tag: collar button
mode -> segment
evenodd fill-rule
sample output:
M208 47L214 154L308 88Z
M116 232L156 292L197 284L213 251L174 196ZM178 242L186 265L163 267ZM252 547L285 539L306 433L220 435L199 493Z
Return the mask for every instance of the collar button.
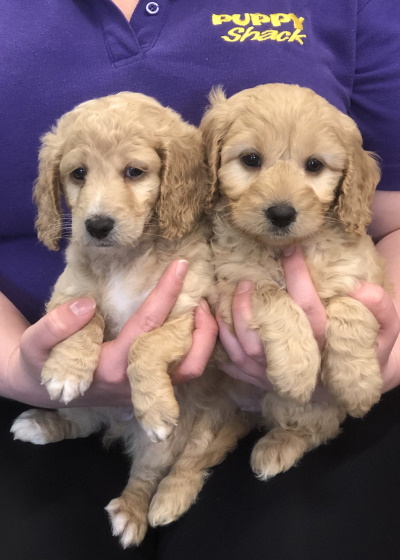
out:
M146 6L146 12L150 15L156 15L159 11L160 8L158 3L156 2L148 2Z

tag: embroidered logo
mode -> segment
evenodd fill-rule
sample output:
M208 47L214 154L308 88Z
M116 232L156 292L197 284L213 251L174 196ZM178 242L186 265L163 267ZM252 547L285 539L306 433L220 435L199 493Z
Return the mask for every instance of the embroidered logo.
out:
M280 42L298 43L302 46L307 36L302 32L304 28L303 23L305 17L298 17L293 13L276 13L272 14L252 13L247 13L243 14L212 14L212 24L215 26L222 26L224 34L220 37L227 42L243 42L247 40L258 41L260 42L270 40Z

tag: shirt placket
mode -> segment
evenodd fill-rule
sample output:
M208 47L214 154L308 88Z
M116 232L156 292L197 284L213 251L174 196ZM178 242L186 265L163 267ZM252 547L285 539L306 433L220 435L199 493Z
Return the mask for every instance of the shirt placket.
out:
M128 22L124 16L111 0L91 0L93 5L95 4L99 15L104 38L111 61L114 66L121 66L127 64L143 57L146 52L154 45L160 33L166 17L168 8L169 0L160 0L157 2L150 2L146 0L140 0L135 10L130 22Z

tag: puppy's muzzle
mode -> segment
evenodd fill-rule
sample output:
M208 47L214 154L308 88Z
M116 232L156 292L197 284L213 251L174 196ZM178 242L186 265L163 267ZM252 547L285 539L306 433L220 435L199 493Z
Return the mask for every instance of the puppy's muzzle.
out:
M101 240L105 239L114 228L115 222L113 219L108 216L96 216L86 220L85 225L87 231L92 237L96 239Z
M278 228L284 228L288 226L293 223L296 219L297 212L293 207L287 204L278 204L268 207L264 212L266 217L269 222L274 226Z

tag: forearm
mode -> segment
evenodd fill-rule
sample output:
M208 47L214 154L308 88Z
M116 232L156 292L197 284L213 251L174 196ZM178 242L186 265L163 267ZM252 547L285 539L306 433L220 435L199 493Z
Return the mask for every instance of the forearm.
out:
M40 385L36 380L27 375L19 365L20 355L20 347L21 339L24 333L29 326L28 322L15 306L0 292L0 396L23 402L40 406L47 406L51 405L50 400L46 391L45 387Z
M373 219L371 224L368 229L369 233L377 244L383 237L400 229L400 191L377 191L375 194L372 205L372 213Z
M12 358L18 351L21 338L29 323L12 303L8 300L4 294L0 293L0 396L11 397L12 390L11 385L13 385L12 381L9 377L10 365Z
M391 293L395 307L400 317L400 228L382 238L376 245L379 254L385 259L386 263L387 278L391 287ZM400 336L398 336L390 354L386 378L384 375L384 390L389 390L399 385L400 379Z
M378 191L375 195L372 206L373 218L369 231L375 241L378 252L384 258L386 265L387 277L392 297L393 303L397 311L397 315L400 316L400 191ZM386 370L386 378L384 374L385 390L390 389L400 384L400 337L398 336L396 341L391 350ZM390 330L391 325L394 331L397 329L395 323L399 321L389 309L384 312L387 323L390 316L390 324L386 326ZM382 307L382 303L378 302L377 307Z
M387 277L392 290L393 300L398 313L400 316L400 229L397 230L390 233L381 239L376 245L376 247L379 253L385 260Z

